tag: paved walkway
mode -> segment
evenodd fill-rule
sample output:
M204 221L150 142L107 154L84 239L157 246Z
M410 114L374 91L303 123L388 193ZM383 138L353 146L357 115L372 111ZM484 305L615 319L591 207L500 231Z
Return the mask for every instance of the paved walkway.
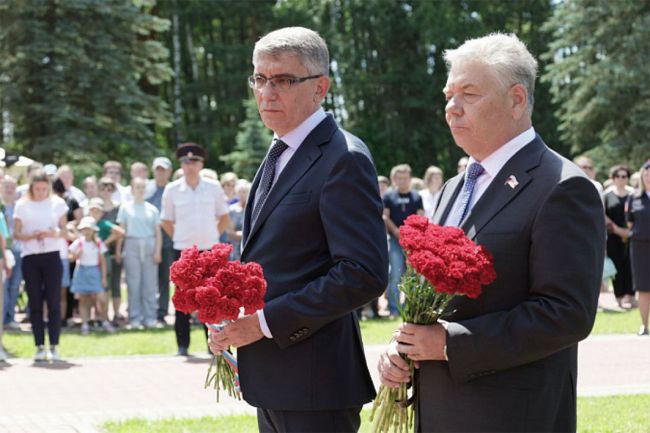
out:
M0 433L97 433L97 426L107 420L116 420L137 417L149 418L190 417L255 412L248 404L225 397L217 405L214 390L204 390L202 386L209 360L207 356L186 358L166 356L79 358L56 364L38 365L27 359L11 360L11 364L0 364ZM579 345L578 396L644 393L650 393L650 338L631 336L592 336ZM375 369L378 355L384 346L367 346L366 351L370 369L377 381Z

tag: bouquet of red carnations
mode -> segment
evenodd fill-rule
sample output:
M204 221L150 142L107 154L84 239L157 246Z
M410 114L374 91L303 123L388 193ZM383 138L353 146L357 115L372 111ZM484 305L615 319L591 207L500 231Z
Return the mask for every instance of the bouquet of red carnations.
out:
M212 329L219 331L228 320L236 320L243 308L245 314L252 314L263 307L267 284L264 278L262 267L254 262L244 263L229 260L232 249L231 244L215 244L211 250L199 251L196 246L182 251L180 259L171 264L170 278L176 287L172 300L176 309L188 314L198 311L198 319ZM206 378L205 387L213 386L217 393L217 401L219 401L219 389L225 389L229 395L239 399L240 393L236 359L229 350L213 356Z
M400 228L400 244L407 255L407 270L400 282L400 290L406 297L400 312L401 318L404 322L421 325L432 325L445 316L448 304L453 297L460 295L476 298L481 294L481 287L494 281L496 277L491 254L483 247L477 245L465 235L461 229L454 227L446 227L430 224L427 217L413 215L408 217ZM413 418L412 396L409 396L409 384L402 384L399 388L393 389L382 385L374 402L371 417L374 422L373 429L375 433L389 432L392 426L394 432L405 432L413 428ZM414 362L407 358L413 378Z

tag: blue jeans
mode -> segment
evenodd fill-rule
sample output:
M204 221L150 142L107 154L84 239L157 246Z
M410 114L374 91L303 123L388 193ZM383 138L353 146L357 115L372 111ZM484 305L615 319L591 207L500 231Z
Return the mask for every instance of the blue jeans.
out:
M399 288L398 288L401 277L405 271L405 257L398 240L391 236L389 240L389 262L390 266L388 290L388 305L390 314L395 315L399 315L400 295Z
M6 279L4 283L4 306L2 314L3 324L7 324L15 320L15 309L17 302L20 287L23 277L21 265L22 261L20 254L20 250L12 247L12 252L15 258L15 266L13 267L11 277Z

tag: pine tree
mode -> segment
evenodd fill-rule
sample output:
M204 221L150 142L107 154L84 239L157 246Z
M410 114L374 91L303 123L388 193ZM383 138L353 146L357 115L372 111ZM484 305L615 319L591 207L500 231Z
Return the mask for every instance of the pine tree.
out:
M245 101L244 105L246 112L246 117L244 121L240 123L238 132L236 138L236 145L231 153L221 156L220 159L232 167L239 176L252 181L255 175L257 170L264 158L272 138L271 134L260 119L257 107L255 100L252 98Z
M650 71L648 67L650 48L650 3L638 1L616 1L569 0L559 3L552 17L545 26L545 30L553 33L554 38L546 57L554 62L548 66L544 79L551 84L551 90L555 100L559 105L560 128L564 138L571 143L573 152L583 152L592 149L601 159L601 166L615 163L628 162L635 168L648 154L648 137L650 133Z
M156 93L156 86L170 79L172 71L166 63L168 51L154 36L170 27L168 22L150 14L151 4L146 0L139 0L137 6L133 1L111 0L98 1L92 0L8 0L0 3L0 97L15 127L15 139L18 149L33 158L45 161L89 161L108 158L143 157L154 153L156 128L170 127L170 117L165 103Z

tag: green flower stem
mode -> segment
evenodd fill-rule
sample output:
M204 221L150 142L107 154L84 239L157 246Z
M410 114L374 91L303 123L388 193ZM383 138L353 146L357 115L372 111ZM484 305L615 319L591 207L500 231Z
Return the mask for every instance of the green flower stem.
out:
M225 390L229 396L241 400L241 397L235 388L235 373L222 355L213 355L206 377L204 388L206 389L212 386L216 391L216 399L219 403L221 389Z
M399 289L405 296L405 301L400 310L400 316L403 322L420 325L434 325L440 318L449 313L446 309L454 295L443 293L437 293L429 281L417 273L414 268L407 263L407 269L401 280ZM389 388L382 385L373 404L370 420L373 421L373 433L389 433L392 427L393 433L405 433L414 429L414 405L407 403L409 398L408 392L409 384L403 384L396 388ZM409 365L411 379L413 378L414 370L414 362L402 355Z

